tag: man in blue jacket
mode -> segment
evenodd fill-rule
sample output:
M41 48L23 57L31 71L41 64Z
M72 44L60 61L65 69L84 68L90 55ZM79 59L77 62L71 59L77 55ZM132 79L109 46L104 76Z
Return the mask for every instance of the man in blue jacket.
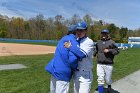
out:
M72 76L72 72L77 69L78 60L82 60L81 59L86 57L87 56L86 52L84 52L81 48L80 50L79 45L74 34L72 33L77 29L75 29L76 27L75 26L71 26L68 31L69 31L68 35L64 36L59 42L56 49L53 59L47 64L46 69L52 76L51 78L50 93L69 93L69 83ZM68 43L70 47L69 48L65 48L64 43L66 43L67 42L71 42L69 43Z

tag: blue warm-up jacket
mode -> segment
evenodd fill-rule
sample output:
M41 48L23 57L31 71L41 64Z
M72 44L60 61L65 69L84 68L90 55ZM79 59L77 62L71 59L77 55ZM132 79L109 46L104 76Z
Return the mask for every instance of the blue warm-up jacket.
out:
M66 81L70 81L70 80L72 76L72 71L76 69L78 65L78 61L80 58L80 60L88 55L83 51L83 50L79 48L79 44L76 40L75 36L72 34L68 35L67 35L62 38L59 42L56 49L53 59L47 64L45 69L54 77L59 80ZM72 45L68 48L65 48L64 45L65 42L67 42L70 41Z

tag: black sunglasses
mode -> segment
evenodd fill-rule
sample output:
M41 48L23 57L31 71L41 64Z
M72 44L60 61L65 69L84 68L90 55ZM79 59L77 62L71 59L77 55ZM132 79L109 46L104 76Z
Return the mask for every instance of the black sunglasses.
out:
M77 31L85 31L85 29L77 29Z

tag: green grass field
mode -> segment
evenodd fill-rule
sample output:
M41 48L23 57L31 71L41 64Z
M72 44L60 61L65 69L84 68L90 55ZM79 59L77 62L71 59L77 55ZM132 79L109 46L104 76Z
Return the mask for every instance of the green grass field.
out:
M48 54L50 55L44 55L26 56L16 56L4 57L0 57L0 64L11 64L18 63L26 65L28 68L17 70L0 71L0 93L49 93L49 89L50 75L44 70L45 66L48 62L53 56L53 54ZM129 49L125 51L121 51L119 55L115 57L115 63L113 76L113 80L115 81L131 73L140 69L140 48L136 48L138 49ZM96 78L97 80L96 71L96 63L94 60L94 70L93 68L94 79L91 91L93 92L96 87L97 87L97 83Z

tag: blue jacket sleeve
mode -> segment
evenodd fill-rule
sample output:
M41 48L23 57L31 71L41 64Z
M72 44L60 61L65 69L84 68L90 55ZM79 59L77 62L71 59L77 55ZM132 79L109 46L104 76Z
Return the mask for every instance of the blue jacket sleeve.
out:
M84 58L88 56L86 52L82 49L80 48L78 43L75 39L75 42L74 40L69 42L73 43L72 44L69 48L69 50L73 53L80 59Z
M73 69L71 70L76 70L78 66L78 58L71 52L69 52L69 61L68 61L70 65L70 67Z

